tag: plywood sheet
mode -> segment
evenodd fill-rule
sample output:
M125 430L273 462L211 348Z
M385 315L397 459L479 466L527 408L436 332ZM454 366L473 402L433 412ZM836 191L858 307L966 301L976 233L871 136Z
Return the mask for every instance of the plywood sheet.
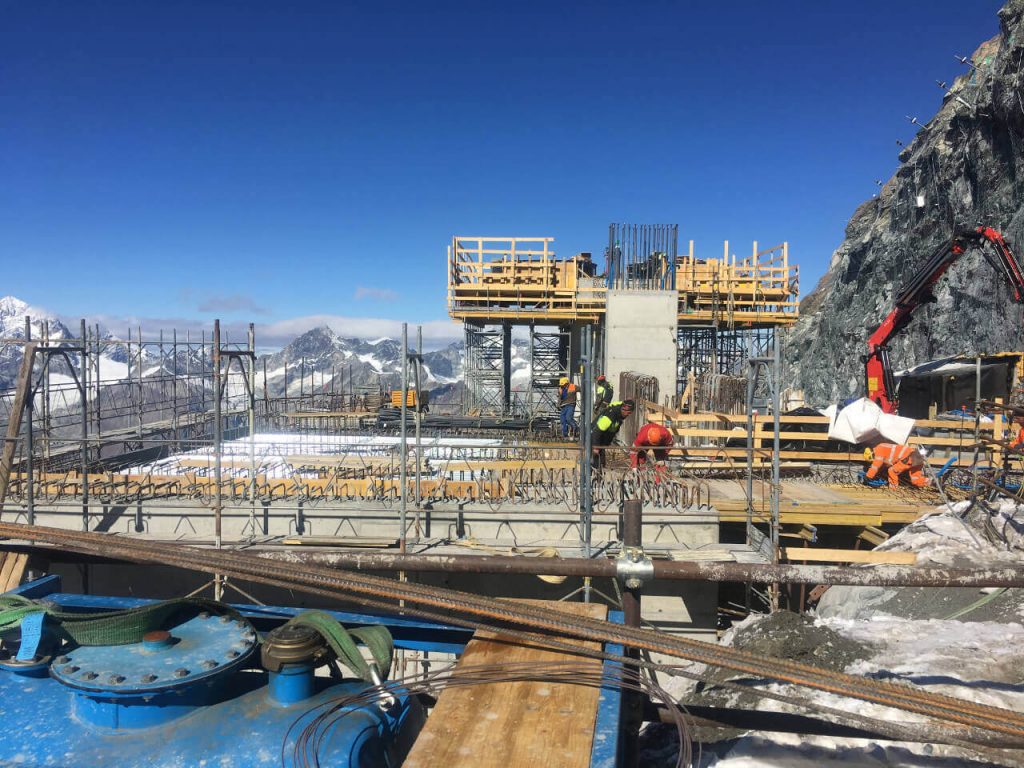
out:
M24 553L5 552L0 554L0 593L3 593L20 585L28 559L28 555Z
M448 688L443 692L403 766L409 768L539 768L550 765L565 768L585 768L589 766L600 690L577 685L537 682L512 682ZM595 671L600 669L601 661L568 655L561 652L497 641L489 633L479 633L470 641L458 664L468 666L531 663L541 665L568 661L593 665ZM606 606L591 604L536 601L523 601L594 618L606 618ZM596 649L598 644L572 640Z

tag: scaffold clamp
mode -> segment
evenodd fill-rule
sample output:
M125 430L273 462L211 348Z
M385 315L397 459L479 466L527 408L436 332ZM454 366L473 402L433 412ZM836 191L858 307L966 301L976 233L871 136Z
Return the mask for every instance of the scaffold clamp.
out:
M616 575L626 588L632 590L641 588L645 582L652 580L654 576L654 569L653 562L646 554L642 547L623 547L616 560Z

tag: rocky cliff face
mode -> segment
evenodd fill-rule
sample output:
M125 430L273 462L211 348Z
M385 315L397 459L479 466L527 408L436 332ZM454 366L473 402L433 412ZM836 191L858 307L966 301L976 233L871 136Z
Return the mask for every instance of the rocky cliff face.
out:
M801 318L789 335L786 348L788 379L816 405L863 393L863 364L867 337L893 307L894 294L935 248L949 240L954 229L985 224L1002 231L1020 259L1024 252L1024 0L1009 0L1000 12L1001 34L981 45L972 57L974 68L954 82L939 111L900 154L901 166L875 198L860 205L847 225L844 241L833 255L828 272L801 304ZM1005 283L975 248L956 263L935 289L936 302L921 309L909 327L891 345L894 368L899 369L944 356L1024 349L1024 316Z

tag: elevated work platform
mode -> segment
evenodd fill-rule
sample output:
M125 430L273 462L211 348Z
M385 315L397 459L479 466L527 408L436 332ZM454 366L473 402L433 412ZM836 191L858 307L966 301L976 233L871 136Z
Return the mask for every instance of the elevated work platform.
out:
M567 259L558 259L552 247L553 238L455 237L448 251L448 314L454 319L482 324L502 323L559 325L569 323L596 322L605 314L608 288L641 277L647 282L678 292L678 321L680 325L722 325L751 328L794 324L798 315L798 266L790 264L787 242L764 250L755 242L750 256L742 258L730 253L727 241L721 258L697 259L692 240L687 253L675 256L659 251L639 252L625 265L618 258L618 247L612 246L612 264L601 276L590 254L579 254Z

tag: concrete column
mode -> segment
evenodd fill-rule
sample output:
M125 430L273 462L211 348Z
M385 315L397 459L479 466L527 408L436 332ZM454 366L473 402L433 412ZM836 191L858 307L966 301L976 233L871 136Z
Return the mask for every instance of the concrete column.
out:
M619 391L619 375L626 370L657 377L660 394L676 393L677 319L678 293L673 291L631 290L609 290L607 296L605 327L605 373Z

